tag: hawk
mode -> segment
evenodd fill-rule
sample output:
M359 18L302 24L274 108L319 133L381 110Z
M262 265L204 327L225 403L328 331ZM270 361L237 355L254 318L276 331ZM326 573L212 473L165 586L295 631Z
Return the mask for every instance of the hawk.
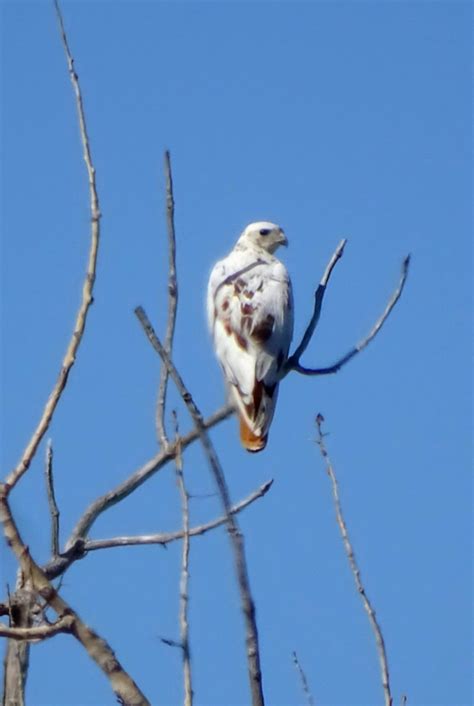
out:
M291 283L286 268L273 254L279 246L288 244L284 231L274 223L264 221L252 223L245 228L232 251L215 265L210 276L207 301L208 318L216 354L240 422L240 441L249 452L258 452L265 448L277 400L279 384L293 334L293 304Z

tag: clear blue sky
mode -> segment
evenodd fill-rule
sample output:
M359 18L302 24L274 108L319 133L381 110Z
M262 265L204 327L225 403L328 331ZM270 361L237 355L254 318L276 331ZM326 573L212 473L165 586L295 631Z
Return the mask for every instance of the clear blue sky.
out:
M304 703L290 653L297 650L318 705L366 706L383 702L374 642L350 575L336 526L327 478L314 441L314 414L325 414L329 449L339 477L343 504L369 595L375 604L387 644L395 702L406 692L409 706L465 706L471 702L472 600L471 571L471 167L471 5L466 2L168 2L63 2L65 20L83 90L103 214L97 290L84 344L51 429L63 541L90 501L121 481L156 452L154 409L159 364L132 313L142 303L162 333L166 315L166 251L162 165L162 150L170 148L174 168L180 297L175 362L206 415L222 404L225 394L206 329L204 306L206 281L212 264L230 250L241 229L251 220L270 219L283 225L291 244L283 256L294 282L297 338L311 313L313 290L339 238L348 237L349 245L332 278L319 329L304 359L309 366L330 363L369 329L397 281L403 255L413 253L412 267L404 296L378 339L335 378L308 379L293 375L284 381L267 451L252 458L240 449L233 419L212 432L235 501L272 476L273 490L241 516L260 631L265 693L272 706ZM2 3L2 476L18 461L56 376L78 306L89 241L88 196L73 99L51 2ZM66 575L63 595L106 639L154 704L181 704L180 653L160 643L159 635L176 638L180 547L111 550L86 557ZM226 534L222 529L191 544L191 640L197 704L248 704L243 629ZM28 691L29 706L113 704L107 681L71 637L61 637L33 648ZM176 529L182 523L172 467L168 467L122 504L106 513L92 530L93 538ZM43 449L12 499L23 535L40 562L48 559L49 528L42 474ZM214 492L202 452L196 447L185 454L185 471L193 494ZM193 524L220 514L217 497L192 500ZM15 561L3 546L0 583L14 582ZM177 406L182 430L191 425L173 390L169 407Z

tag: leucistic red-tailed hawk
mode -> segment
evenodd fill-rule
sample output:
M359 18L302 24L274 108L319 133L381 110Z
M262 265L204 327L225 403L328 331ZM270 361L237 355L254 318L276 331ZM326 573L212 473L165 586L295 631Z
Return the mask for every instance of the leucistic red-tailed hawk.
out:
M293 331L293 308L291 284L286 268L273 254L279 246L288 244L283 230L274 223L262 221L250 224L244 230L230 254L214 266L209 280L207 305L209 324L213 338L215 350L240 421L240 437L242 445L249 451L257 452L265 447L276 404L282 369L287 358Z

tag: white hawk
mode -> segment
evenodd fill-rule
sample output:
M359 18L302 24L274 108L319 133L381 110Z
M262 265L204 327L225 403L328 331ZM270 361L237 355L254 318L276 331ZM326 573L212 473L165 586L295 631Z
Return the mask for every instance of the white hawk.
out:
M249 451L256 452L265 448L278 394L278 387L283 367L287 359L293 332L293 305L291 283L286 268L273 254L279 246L288 244L284 231L274 223L263 221L249 224L240 236L234 248L228 256L216 263L210 275L207 303L209 324L217 357L221 366L230 395L239 415L241 444Z

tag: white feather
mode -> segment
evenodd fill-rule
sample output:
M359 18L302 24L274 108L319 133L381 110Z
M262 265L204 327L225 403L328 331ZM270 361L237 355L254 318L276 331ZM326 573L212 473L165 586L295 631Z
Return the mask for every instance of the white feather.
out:
M293 331L293 305L290 279L285 267L272 253L280 243L286 242L282 231L275 224L260 222L248 226L229 255L214 266L209 280L207 306L209 324L213 338L216 354L236 405L254 434L261 437L267 433L274 411L282 367L287 357ZM251 416L248 411L254 403L253 392L257 381L265 385L259 406ZM262 229L272 232L267 240L261 235Z

